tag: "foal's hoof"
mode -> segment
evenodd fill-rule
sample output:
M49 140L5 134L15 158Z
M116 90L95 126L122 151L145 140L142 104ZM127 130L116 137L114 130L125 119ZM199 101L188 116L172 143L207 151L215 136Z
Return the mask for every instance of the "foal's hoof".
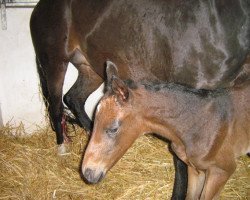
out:
M62 143L64 144L58 145L58 155L62 156L67 155L71 154L70 153L70 145L68 144Z

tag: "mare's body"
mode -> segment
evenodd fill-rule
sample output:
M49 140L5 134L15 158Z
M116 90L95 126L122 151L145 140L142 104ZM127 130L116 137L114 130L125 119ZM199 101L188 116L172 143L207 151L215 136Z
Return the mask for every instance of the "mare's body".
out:
M239 73L243 73L248 70L250 61L247 57L250 52L250 5L248 0L166 0L159 0L155 1L147 0L97 0L93 1L83 0L41 0L37 5L32 14L30 23L33 42L36 53L41 84L43 93L53 127L57 135L57 143L62 144L67 138L63 131L61 124L63 116L62 89L67 66L70 61L78 69L79 73L77 81L65 96L64 101L76 117L80 125L87 130L91 130L91 123L84 110L84 104L87 98L101 83L105 77L104 63L108 59L119 65L119 74L121 78L126 79L130 78L136 81L145 80L158 80L185 84L195 88L214 89L229 87Z

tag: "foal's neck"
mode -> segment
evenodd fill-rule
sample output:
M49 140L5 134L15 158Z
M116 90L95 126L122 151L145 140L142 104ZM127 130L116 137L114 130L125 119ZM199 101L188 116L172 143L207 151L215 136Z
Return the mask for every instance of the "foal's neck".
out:
M194 134L199 131L204 123L212 116L208 109L220 107L220 99L226 97L223 91L219 92L217 91L213 94L208 91L200 90L185 89L185 87L177 85L172 84L155 87L142 87L143 98L148 100L143 102L143 109L148 111L143 113L145 119L148 126L148 131L156 133L161 135L172 141L179 139L183 140L187 134ZM224 112L224 108L220 108L220 112Z

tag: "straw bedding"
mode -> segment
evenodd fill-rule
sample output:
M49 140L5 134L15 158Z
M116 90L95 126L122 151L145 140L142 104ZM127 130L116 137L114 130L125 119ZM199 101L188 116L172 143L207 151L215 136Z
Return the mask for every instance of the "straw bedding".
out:
M22 126L14 127L8 125L0 129L0 199L23 199L27 200L52 199L68 199L105 200L115 199L119 200L134 199L170 199L172 190L174 172L171 155L167 150L167 144L152 136L144 136L138 139L121 160L112 168L103 181L96 185L88 185L83 182L80 175L80 164L83 152L87 141L87 137L85 132L79 128L74 129L70 127L69 132L73 141L70 147L70 154L62 156L57 155L57 147L55 144L55 135L49 127L41 128L29 136L22 136L25 132ZM239 159L237 170L227 184L221 196L221 199L250 199L250 159L245 156Z

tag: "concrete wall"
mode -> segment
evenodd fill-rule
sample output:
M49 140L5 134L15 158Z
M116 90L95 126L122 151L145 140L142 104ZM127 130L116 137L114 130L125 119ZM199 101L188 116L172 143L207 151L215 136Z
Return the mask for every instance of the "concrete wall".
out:
M45 110L39 90L39 85L37 71L36 73L35 57L29 30L29 21L32 10L32 8L7 8L7 30L0 29L0 126L9 123L16 125L23 123L28 134L31 132L38 126L43 126L45 123ZM76 79L77 75L77 72L74 67L70 64L66 77L64 89L64 94L69 89ZM99 91L93 94L88 100L86 106L86 110L90 115L96 103L102 94L100 88Z

